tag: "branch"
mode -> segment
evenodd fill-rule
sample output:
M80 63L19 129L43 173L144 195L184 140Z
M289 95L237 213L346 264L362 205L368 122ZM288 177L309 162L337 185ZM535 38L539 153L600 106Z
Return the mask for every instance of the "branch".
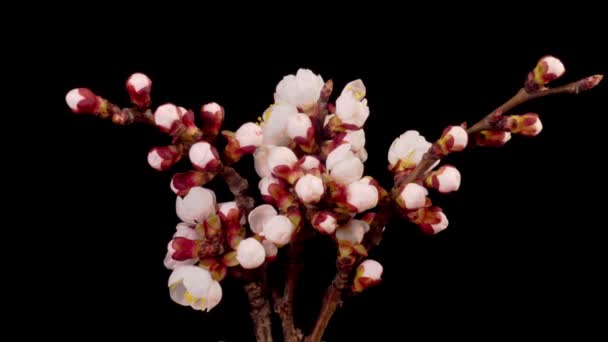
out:
M235 197L237 205L244 213L246 216L253 208L255 203L253 198L247 194L249 185L247 180L240 175L235 169L229 166L224 166L220 174L228 186L231 192Z
M257 282L251 282L245 285L245 290L248 296L250 305L250 316L253 322L257 341L260 342L273 342L272 335L270 313L271 311L269 302L265 299L262 286Z
M593 88L602 79L603 75L595 75L561 86L529 93L523 87L510 99L468 129L467 133L472 134L489 129L495 129L503 114L517 106L530 100L546 96L558 94L575 94ZM351 272L358 261L349 266L342 266L329 287L324 298L321 310L312 334L305 340L309 342L319 342L323 336L328 323L340 302ZM384 227L392 215L392 200L380 206L377 214L370 226L370 230L366 237L365 246L368 251L379 244L382 239ZM404 179L396 181L390 193L397 191L402 184L414 182L420 180L440 158L433 150L432 145L413 171Z

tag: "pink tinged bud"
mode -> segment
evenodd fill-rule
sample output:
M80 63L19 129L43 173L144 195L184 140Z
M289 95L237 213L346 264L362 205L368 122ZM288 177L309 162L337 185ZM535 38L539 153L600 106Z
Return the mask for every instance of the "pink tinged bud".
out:
M255 147L261 146L263 139L262 129L259 125L249 122L242 125L235 133L235 137L239 143L240 149L251 149L251 152L253 152Z
M167 103L158 107L154 114L154 119L155 123L162 131L170 134L174 134L178 132L182 126L181 113L177 106L171 103Z
M439 217L440 221L438 223L430 224L430 226L432 230L432 234L436 234L442 231L448 227L449 223L449 222L446 215L442 212L438 212Z
M210 296L213 302L218 301L218 291L211 276L210 272L202 268L195 266L182 266L175 269L170 275L168 283L170 295L171 299L177 303L184 306L190 306L196 310L207 310ZM221 290L219 297L221 299Z
M344 160L354 157L354 155L351 149L351 145L347 143L348 144L342 144L337 147L330 152L327 156L325 166L330 170L334 168L336 164Z
M66 95L65 99L67 104L73 113L80 114L95 114L98 112L101 102L101 100L90 90L86 88L76 88L69 91Z
M279 247L281 247L290 242L293 234L295 230L295 227L292 222L289 218L283 215L278 215L273 217L264 223L262 235L268 240L274 243Z
M295 115L287 122L286 129L287 136L294 140L297 138L307 139L308 135L308 131L312 128L312 123L309 117L305 114L300 113Z
M303 157L304 159L300 165L301 170L309 171L320 167L320 161L315 157L308 155L307 155Z
M380 282L383 271L382 265L378 262L371 259L367 259L358 266L355 277L353 281L353 292L360 292L368 288L376 285Z
M237 248L237 253L236 258L241 266L246 269L253 269L258 267L262 265L266 257L266 252L264 247L259 241L254 238L247 238L240 242Z
M351 205L355 207L359 213L367 210L372 208L376 206L378 202L378 191L376 187L372 185L370 185L368 180L361 180L352 183L347 186L347 202Z
M191 170L183 173L176 173L172 178L170 185L171 190L176 194L182 196L187 194L192 187L202 186L208 182L213 179L214 174L198 171Z
M541 132L543 127L540 119L537 114L533 113L529 113L522 115L513 115L506 118L504 124L507 129L512 133L519 134L526 136L536 136Z
M169 168L181 159L181 152L176 146L170 145L171 146L156 147L152 148L148 153L147 160L150 166L155 169L161 171L167 170Z
M220 164L220 160L217 151L209 143L204 141L200 141L191 146L189 153L189 157L192 164L196 169L203 171L215 171L219 168Z
M351 219L344 225L340 227L336 230L336 238L340 241L344 241L349 242L353 244L362 243L364 235L370 229L369 224L361 220Z
M335 165L330 171L330 175L333 180L340 184L347 185L360 179L363 175L364 168L363 164L359 158L355 157L351 157L341 161Z
M268 156L268 166L272 172L275 172L275 168L280 166L285 167L291 168L298 160L296 156L292 150L286 147L280 146L274 146L270 148Z
M188 239L183 237L176 237L169 243L168 250L172 252L171 256L174 260L181 261L196 258L198 254L199 243L193 240Z
M266 253L266 260L271 261L275 259L278 253L278 249L276 245L272 242L268 240L263 240L262 243Z
M329 212L323 211L324 212L319 212L314 215L312 222L313 227L319 231L326 234L333 234L337 227L337 222L336 218L333 214Z
M448 126L443 132L443 133L439 140L433 145L433 149L436 154L444 156L452 152L458 152L463 150L466 146L468 142L468 135L466 131L463 127L459 126Z
M411 210L421 208L426 204L426 197L428 193L427 189L420 185L415 183L409 183L404 186L399 195L398 204L405 209Z
M151 101L150 94L151 90L152 82L145 74L141 73L134 73L128 78L126 85L127 92L128 92L132 102L138 107L142 109L149 107Z
M274 184L280 185L280 181L276 178L272 176L268 176L261 179L258 185L258 188L260 192L263 197L272 197L269 187Z
M228 202L218 203L218 214L222 222L232 222L242 224L244 224L244 217L241 211L237 205L236 201L232 201Z
M422 136L416 130L411 130L404 133L394 140L389 149L388 154L388 160L391 169L395 171L401 171L414 168L421 160L423 156L429 149L432 145Z
M298 196L304 203L309 204L318 202L324 194L324 187L322 179L319 177L311 175L303 175L297 182L295 186L295 191Z
M190 225L185 223L181 223L176 226L176 232L173 236L173 238L168 244L167 249L167 253L164 260L165 267L172 270L178 267L186 265L192 265L199 261L197 254L197 252L200 246L199 242L193 240L201 240L202 236ZM186 240L187 244L181 243L180 245L180 241L176 241L177 238ZM179 257L187 256L188 254L192 257L184 259ZM191 242L190 250L186 245ZM180 249L182 250L181 254L175 252ZM184 253L184 249L191 252Z
M200 114L201 119L203 124L202 127L203 133L206 138L213 138L217 136L221 128L225 115L224 108L218 104L214 102L202 106Z
M579 91L584 91L589 90L595 87L600 83L603 78L603 75L599 74L597 75L591 76L579 81L578 88Z
M208 189L201 187L194 187L184 196L178 196L176 202L176 212L178 217L183 221L192 224L199 224L204 222L210 215L215 213L216 200L214 192Z
M544 85L562 76L565 72L565 68L562 62L558 59L552 56L545 56L539 60L536 67L529 73L525 85L526 91L537 91L543 89Z
M483 147L500 147L507 143L511 138L511 133L506 131L485 130L480 132L475 135L475 141L476 145Z
M428 187L432 187L442 193L449 193L458 190L460 186L461 180L461 175L459 171L454 167L450 165L444 165L437 170L433 172L426 178L425 183Z
M248 218L249 225L252 232L259 235L263 232L263 228L265 223L273 217L277 216L277 212L272 205L266 204L259 206L255 208L249 213Z
M365 138L365 134L363 129L358 129L360 130L351 131L347 131L345 136L344 137L344 141L348 142L351 146L351 150L354 152L357 152L363 149L365 145L366 140Z

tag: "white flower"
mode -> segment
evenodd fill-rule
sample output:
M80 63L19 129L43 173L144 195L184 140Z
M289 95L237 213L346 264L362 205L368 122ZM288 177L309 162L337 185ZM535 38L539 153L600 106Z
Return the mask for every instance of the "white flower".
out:
M286 146L289 142L289 138L286 131L288 122L294 118L298 113L296 106L285 104L276 104L269 107L263 115L262 129L263 133L263 143L267 145Z
M418 164L422 158L424 154L433 145L429 142L415 130L411 130L405 132L392 143L388 152L388 160L392 168L401 160L407 160L408 163L414 164Z
M333 180L340 184L347 185L353 182L358 180L362 177L364 170L363 164L359 158L355 157L351 157L337 163L330 171L330 175Z
M212 149L212 147L209 143L204 141L200 141L192 145L189 151L189 158L192 164L196 168L200 170L204 170L208 167L210 167L218 162L218 158Z
M295 227L289 218L283 215L277 215L265 222L262 234L266 239L274 243L279 247L283 246L289 242L295 230Z
M320 162L316 157L308 155L306 155L301 165L300 166L301 169L305 171L309 171L313 169L317 168L320 166Z
M376 206L378 202L378 191L376 187L369 184L369 180L365 179L361 179L363 180L356 181L352 183L347 186L347 202L356 208L359 213L367 210L372 208Z
M373 259L367 259L361 263L358 267L357 276L369 278L373 280L380 280L383 272L383 268L381 264Z
M192 224L196 224L204 222L205 219L215 212L216 201L214 192L208 189L201 187L192 187L185 197L178 196L176 202L176 212L178 217L183 221Z
M369 224L361 220L351 219L343 226L339 227L336 231L336 238L340 241L347 241L353 243L353 244L362 242L365 233L370 230Z
M420 185L415 183L408 183L402 190L399 196L402 201L405 208L411 210L420 208L424 206L426 202L426 197L428 193L427 189Z
M369 108L367 105L367 99L364 99L365 93L365 88L360 80L358 80L350 83L346 86L341 94L336 101L336 114L344 124L347 124L355 126L359 128L363 126L369 115Z
M273 217L277 215L276 209L271 205L267 204L263 204L255 208L249 213L248 217L248 221L251 229L253 233L260 235L263 231L264 223Z
M259 241L254 238L247 238L240 242L237 248L236 258L239 262L242 267L246 269L251 269L256 268L263 264L266 257L266 252L263 246Z
M323 182L321 178L313 175L308 174L301 177L297 182L295 186L295 191L298 196L304 203L309 204L318 202L324 194L324 187Z
M180 110L174 104L168 103L158 107L154 114L154 120L156 125L160 127L163 131L167 132L171 131L175 123L181 120Z
M283 78L276 87L275 97L275 103L282 104L288 104L305 109L317 103L324 84L322 77L314 74L311 70L305 69L299 69L295 75L288 75Z
M309 117L305 114L300 114L296 115L287 122L286 131L288 137L295 140L295 138L307 138L308 134L308 130L312 127L312 123Z
M254 161L254 167L258 175L262 178L266 177L271 175L271 171L268 165L268 156L270 149L268 146L263 145L258 147L255 151L253 155Z
M343 140L351 144L351 149L353 152L357 152L364 148L366 140L365 138L365 134L363 129L358 129L360 130L351 131L347 131L345 136Z
M249 122L244 124L236 131L235 136L236 140L238 141L241 148L246 147L252 146L257 147L262 144L263 138L262 128L258 125L251 122Z
M218 282L213 280L210 273L206 270L196 266L181 266L173 271L170 276L168 283L171 299L177 303L184 306L191 306L193 309L205 311L211 309L221 301L222 294L221 287Z
M441 220L439 223L433 224L430 225L432 229L434 234L436 234L442 231L448 227L449 223L449 222L446 215L442 212L439 212L439 213Z
M178 267L186 265L193 265L199 261L198 257L179 261L172 258L173 255L176 251L173 245L173 239L167 244L167 252L163 262L165 267L168 269L173 270ZM201 240L203 237L195 230L193 226L183 222L177 225L175 235L174 233L173 238L181 237L190 240Z
M284 165L290 168L295 164L298 160L296 156L292 150L286 147L280 146L271 146L269 152L267 161L268 167L272 172L275 167Z

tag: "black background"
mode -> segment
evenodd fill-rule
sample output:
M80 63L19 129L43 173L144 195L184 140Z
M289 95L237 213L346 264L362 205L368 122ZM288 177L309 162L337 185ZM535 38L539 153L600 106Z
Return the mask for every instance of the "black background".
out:
M522 21L488 18L483 22L467 22L471 27L463 29L465 19L430 17L419 24L412 21L417 13L389 15L386 8L383 16L370 14L341 18L328 14L325 20L266 15L228 21L229 15L210 10L199 17L184 18L174 12L153 18L88 11L61 19L72 24L63 29L37 33L37 38L51 41L51 48L34 48L33 57L44 70L48 98L38 126L50 134L44 141L45 207L50 211L39 231L42 236L47 296L46 309L29 312L28 317L50 323L46 332L75 337L81 335L75 327L104 336L170 333L173 338L194 337L202 341L253 341L244 294L237 281L225 280L222 303L206 315L171 302L166 283L170 272L162 266L166 245L178 220L174 212L175 197L169 188L170 172L160 173L147 166L146 157L149 147L167 144L170 140L151 126L118 127L93 117L72 115L63 101L66 92L75 87L86 87L122 106L129 102L123 83L132 72L145 72L153 81L153 106L170 101L197 111L203 103L215 101L226 107L225 129L235 130L244 121L254 121L272 103L274 88L283 76L303 66L334 80L338 92L350 80L362 78L367 87L371 114L366 125L368 159L365 172L390 185L385 156L392 140L407 129L417 129L430 140L436 138L447 124L473 123L510 97L522 85L527 73L541 56L551 53L564 61L567 71L556 85L608 70L602 28L564 21L564 35L556 22L542 27L532 15ZM382 284L345 303L331 322L325 340L379 340L442 336L489 339L502 336L521 338L571 332L577 335L602 327L605 293L600 279L605 273L605 224L602 218L604 168L600 164L605 126L599 120L607 113L606 81L593 91L579 95L541 99L518 108L516 112L536 111L541 115L545 130L536 138L515 137L502 149L471 149L448 158L464 175L460 192L445 196L432 195L451 220L449 229L434 237L423 236L414 225L394 219L388 227L383 244L370 255L385 266ZM306 247L306 265L296 300L297 321L306 332L311 329L323 292L333 276L334 251L330 242L323 239ZM257 183L249 157L237 165ZM231 200L221 188L219 201ZM498 26L510 28L506 33L494 33ZM572 15L584 19L591 14Z

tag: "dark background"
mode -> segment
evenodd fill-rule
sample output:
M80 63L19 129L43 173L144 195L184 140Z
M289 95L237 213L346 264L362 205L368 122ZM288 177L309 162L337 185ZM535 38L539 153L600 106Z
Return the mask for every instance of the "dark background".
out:
M548 53L563 60L567 71L557 84L608 71L602 28L564 21L564 36L556 22L543 28L532 18L521 22L489 19L462 29L459 17L449 21L431 16L420 25L409 21L417 14L395 15L351 18L342 23L329 14L327 21L306 20L295 26L288 17L258 17L232 22L212 11L199 18L138 18L83 11L65 28L39 33L38 38L51 41L51 48L37 48L32 56L44 70L47 100L38 125L46 132L43 157L48 225L41 226L47 295L45 309L28 313L28 318L46 321L45 332L71 337L81 336L74 326L99 336L135 336L168 333L174 338L193 337L202 341L253 341L245 297L237 281L225 280L223 302L207 315L172 303L167 290L168 271L161 264L177 220L174 210L175 196L168 187L172 172L160 173L147 166L146 157L149 147L167 144L169 139L152 127L136 126L119 127L93 117L72 115L63 101L66 92L75 87L86 87L118 104L129 105L124 83L131 72L145 72L153 81L153 107L169 101L197 111L203 103L215 101L226 107L225 129L235 130L244 121L254 121L272 103L274 88L283 76L303 66L334 80L337 92L348 82L359 77L366 83L371 114L366 125L367 151L366 173L390 185L385 156L392 140L407 129L417 129L430 140L436 138L447 124L473 123L514 94L538 59ZM448 157L464 175L460 192L445 196L432 195L451 220L449 229L434 237L423 236L414 225L397 220L390 223L383 244L370 254L385 266L382 284L345 303L331 322L324 340L383 340L441 336L490 339L589 333L605 324L604 308L605 290L600 278L605 274L605 221L602 217L604 168L599 165L603 154L608 87L605 82L588 94L541 99L518 108L515 113L539 112L545 129L536 139L516 136L502 149L473 149ZM307 332L311 328L323 294L333 275L334 253L330 242L323 240L306 247L307 262L296 300L297 321ZM257 184L249 157L237 165ZM509 26L508 33L493 33L496 26ZM221 188L219 201L230 200Z

